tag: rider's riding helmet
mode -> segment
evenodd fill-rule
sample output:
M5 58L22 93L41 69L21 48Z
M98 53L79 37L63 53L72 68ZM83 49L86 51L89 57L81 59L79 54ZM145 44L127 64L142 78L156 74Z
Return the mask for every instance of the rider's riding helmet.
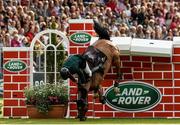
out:
M62 78L65 80L68 78L70 73L68 68L64 67L62 69L61 67L60 73Z

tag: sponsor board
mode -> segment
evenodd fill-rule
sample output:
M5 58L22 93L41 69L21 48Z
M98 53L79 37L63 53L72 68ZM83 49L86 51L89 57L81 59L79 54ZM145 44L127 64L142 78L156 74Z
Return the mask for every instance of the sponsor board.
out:
M107 105L116 110L127 112L139 112L146 111L151 109L160 103L162 97L161 93L158 88L155 87L148 83L136 81L130 81L126 82L120 82L118 85L119 93L115 93L114 90L114 86L109 87L106 91L104 95L106 98Z
M71 41L77 44L85 44L90 42L91 40L91 35L87 33L83 32L76 32L78 33L74 33L69 37Z
M23 61L19 60L9 60L11 61L7 61L4 65L4 69L10 72L19 72L25 70L27 68L27 64Z

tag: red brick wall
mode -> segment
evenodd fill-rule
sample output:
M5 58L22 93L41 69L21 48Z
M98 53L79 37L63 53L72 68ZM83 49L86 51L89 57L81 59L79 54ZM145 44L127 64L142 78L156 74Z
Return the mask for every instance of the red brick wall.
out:
M121 70L123 73L123 81L130 81L134 80L146 82L151 84L156 87L161 91L162 95L162 100L157 106L152 109L148 111L136 113L128 113L117 111L113 109L106 105L99 103L98 99L94 100L92 92L88 96L89 106L89 110L87 116L91 117L112 118L110 117L124 118L128 117L129 118L139 117L142 118L171 117L180 117L180 61L180 47L174 47L173 57L159 57L139 56L135 56L123 55L120 57L121 61ZM106 76L104 82L102 83L103 87L104 92L108 87L112 85L114 81L113 81L116 77L116 70L114 66L112 66L110 72ZM89 45L78 45L70 44L70 54L75 54L82 51L79 49L83 50ZM77 99L77 88L76 84L75 84L70 81L70 99L72 100ZM76 103L70 101L70 117L75 117L77 114L77 110ZM77 24L70 24L70 32L73 33L75 32ZM78 25L77 30L87 31L86 30L83 23ZM78 28L83 26L83 29Z
M15 52L15 50L11 51L8 50L4 50L4 63L8 61L13 60L19 59L26 63L27 65L27 69L23 71L17 72L11 72L4 69L3 71L4 87L4 92L3 96L4 100L3 115L5 117L23 117L27 116L27 111L25 102L24 91L23 93L24 88L30 84L30 80L29 76L30 72L30 53L27 48L26 51L19 51L18 48Z

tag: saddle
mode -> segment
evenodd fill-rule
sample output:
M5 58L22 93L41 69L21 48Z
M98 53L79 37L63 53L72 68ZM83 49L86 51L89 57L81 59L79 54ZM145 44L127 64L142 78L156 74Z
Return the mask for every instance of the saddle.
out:
M98 49L93 46L89 46L82 55L82 57L86 60L87 60L88 63L91 70L96 67L100 66L101 65L102 66L105 62L107 60L107 56L102 52Z

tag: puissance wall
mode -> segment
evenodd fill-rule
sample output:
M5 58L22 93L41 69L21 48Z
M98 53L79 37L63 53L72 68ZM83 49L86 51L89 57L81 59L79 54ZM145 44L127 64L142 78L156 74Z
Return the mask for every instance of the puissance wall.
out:
M162 95L162 99L158 105L151 109L147 111L139 112L124 112L115 110L108 106L107 104L103 105L97 100L99 99L93 100L93 93L89 93L88 98L89 106L89 110L87 113L87 117L94 117L109 118L113 117L122 118L149 117L147 118L166 117L180 117L180 45L174 44L173 48L172 57L141 56L137 56L126 54L122 54L120 58L123 76L122 82L127 81L142 81L150 84L160 90ZM12 50L12 48L4 48L3 52L4 62L8 66L4 70L4 108L3 112L4 117L27 117L27 111L25 103L25 99L23 93L24 88L30 84L30 50L21 48L17 48ZM72 20L69 22L70 28L70 34L83 31L95 36L95 33L93 29L93 20ZM71 101L77 99L77 85L71 81L69 81L70 89L70 94L69 113L69 117L73 117L77 116L77 110L76 103ZM83 53L86 48L91 44L89 43L84 43L78 44L70 41L69 48L69 54L74 54ZM114 66L112 66L103 83L103 91L104 91L111 86L116 78L116 70ZM16 71L15 72L9 71L8 65L14 64L15 63L21 67L25 63L26 67ZM21 59L24 63L16 62L10 62L17 59L17 60Z
M95 117L108 118L112 117L123 118L129 117L127 118L144 117L150 118L163 117L167 118L174 117L180 117L180 46L175 44L174 44L172 52L172 57L145 56L132 55L124 54L120 56L121 66L121 70L123 74L123 78L121 82L128 81L141 81L150 84L160 90L161 94L162 94L162 98L159 104L153 108L147 111L137 112L126 112L118 111L112 108L107 105L102 105L98 100L93 99L93 93L89 93L88 98L89 106L89 110L87 113L87 117ZM79 31L87 32L91 34L94 34L92 22L79 22L76 20L70 22L70 33L81 32ZM114 81L116 78L116 70L114 66L112 66L110 71L106 76L102 84L104 92L108 87L113 85ZM76 44L70 40L70 54L75 54L82 53L86 49L89 44ZM70 100L77 100L77 88L76 84L70 81ZM70 102L70 117L75 117L77 114L77 108L75 102Z
M4 89L3 98L4 98L3 107L3 116L9 118L23 117L27 117L27 110L25 102L24 92L24 88L30 85L30 50L27 48L18 47L20 48L5 47L4 49L3 47L3 63L4 65L3 70L3 74L4 86L3 84Z

